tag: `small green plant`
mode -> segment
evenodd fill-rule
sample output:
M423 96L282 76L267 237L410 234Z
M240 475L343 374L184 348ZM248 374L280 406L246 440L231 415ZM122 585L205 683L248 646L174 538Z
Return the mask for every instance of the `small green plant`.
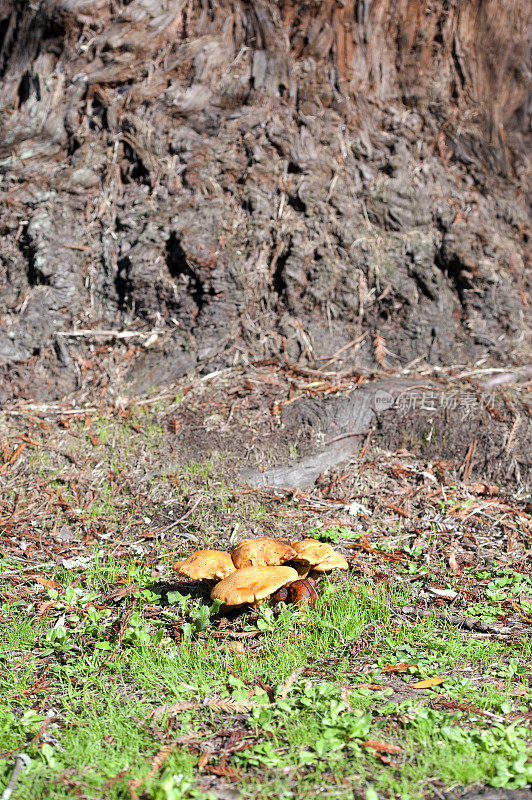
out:
M197 789L192 781L185 778L183 774L173 774L167 771L162 777L153 790L150 796L155 800L215 800L219 795Z
M148 625L143 619L139 611L135 610L131 615L121 641L122 645L136 646L151 645L155 645L160 644L164 636L164 630L161 626L153 635Z
M189 613L190 621L186 622L182 625L182 632L185 639L190 639L194 636L206 630L211 623L211 619L219 610L222 604L221 600L216 600L209 606L202 604L197 607L192 609Z
M52 652L59 654L76 649L76 642L74 641L63 623L64 618L61 618L52 628L47 631L44 642L46 648L50 648L49 650L45 650L44 654Z
M342 541L360 538L362 534L344 526L332 526L326 528L314 527L307 532L308 538L315 538L323 542L336 543Z
M258 610L258 616L255 625L258 630L264 633L272 631L275 625L276 619L273 610L267 606L261 606Z
M426 544L422 543L416 545L406 542L403 546L404 552L410 555L415 558L419 557L422 553Z
M466 608L466 615L469 616L475 617L486 623L490 623L497 622L500 618L504 616L504 611L501 605L499 604L476 603L471 605Z
M495 601L501 601L505 599L509 596L518 595L522 592L532 590L532 580L529 575L518 573L512 570L504 570L500 576L490 581L486 588L486 595L488 599Z

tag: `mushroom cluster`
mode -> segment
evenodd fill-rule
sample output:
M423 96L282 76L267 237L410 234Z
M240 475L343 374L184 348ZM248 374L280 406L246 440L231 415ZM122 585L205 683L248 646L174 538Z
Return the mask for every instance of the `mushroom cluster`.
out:
M247 604L257 605L271 597L274 602L290 602L307 607L312 607L316 601L315 582L322 574L329 573L334 569L348 569L348 562L328 544L312 539L291 542L285 539L258 538L242 540L230 553L216 550L200 550L174 565L178 574L191 579L214 582L210 598L220 600L225 607L237 607Z

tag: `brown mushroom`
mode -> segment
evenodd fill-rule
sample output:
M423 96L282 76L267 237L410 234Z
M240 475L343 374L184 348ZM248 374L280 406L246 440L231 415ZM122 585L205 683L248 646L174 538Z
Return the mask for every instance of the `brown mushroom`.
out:
M315 605L317 598L317 594L312 583L306 579L301 579L295 581L288 586L288 602L307 608L311 608Z
M194 580L220 580L225 578L236 570L233 562L229 553L223 551L211 550L201 550L194 553L186 559L178 562L174 566L178 574Z
M317 600L317 594L314 587L315 583L312 579L300 579L279 588L271 597L272 602L277 603L282 602L289 603L312 608Z
M333 549L331 545L311 539L306 539L292 543L292 546L296 553L293 561L300 574L306 574L311 570L316 573L322 573L329 572L336 568L341 569L348 569L348 564L344 557Z
M289 583L279 588L275 593L271 595L271 601L275 604L282 602L288 602L288 595Z
M236 570L226 578L215 585L211 592L211 598L221 600L224 605L237 607L248 603L257 604L271 595L282 586L297 579L297 572L290 567L278 566L254 566Z
M231 554L234 563L237 569L254 566L278 566L294 558L295 553L288 540L282 539L261 538L257 539L244 539L233 549Z

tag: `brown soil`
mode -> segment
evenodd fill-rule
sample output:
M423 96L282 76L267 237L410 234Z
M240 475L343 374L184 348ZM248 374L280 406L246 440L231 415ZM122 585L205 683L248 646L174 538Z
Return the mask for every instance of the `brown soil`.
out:
M34 458L43 452L50 464L45 471L64 475L67 486L73 474L87 488L93 485L92 466L103 458L116 485L139 494L139 503L153 502L154 527L164 527L163 500L170 476L178 508L186 515L197 498L194 486L202 483L201 476L217 475L224 485L249 496L284 499L302 494L318 498L333 506L383 490L389 493L389 503L396 506L395 493L404 494L405 487L435 496L460 486L485 500L488 508L515 501L528 514L526 500L530 485L531 426L526 387L511 386L488 398L471 379L393 379L361 382L356 389L352 379L342 383L307 381L273 365L260 368L233 368L206 381L199 379L176 386L172 392L141 403L122 398L122 406L39 404L20 403L6 407L2 419L4 442L2 473L24 476L23 487L33 486ZM415 397L421 385L437 386L436 397L459 398L456 409L406 411L400 407L401 397ZM204 533L225 530L236 519L215 500L203 497L200 508L207 504L212 523ZM375 398L385 385L396 396L396 407L374 411ZM302 464L320 462L319 470L301 482ZM199 479L184 478L189 464L195 464ZM365 422L354 434L353 417ZM279 475L292 478L284 482L270 479ZM360 398L371 401L370 411L362 404ZM334 446L346 442L347 449L337 451ZM433 402L427 393L424 403ZM254 489L237 488L251 484ZM99 434L102 428L113 433Z
M487 375L465 377L458 375L406 377L346 378L317 380L315 376L294 375L293 369L271 365L247 369L233 368L207 382L192 382L194 390L186 394L175 414L178 427L177 440L190 457L203 461L210 457L223 458L224 469L238 481L253 485L307 490L344 463L352 461L362 451L375 454L404 450L434 465L439 476L445 475L447 480L493 482L508 488L531 491L532 424L529 397L530 381L503 386L486 387Z

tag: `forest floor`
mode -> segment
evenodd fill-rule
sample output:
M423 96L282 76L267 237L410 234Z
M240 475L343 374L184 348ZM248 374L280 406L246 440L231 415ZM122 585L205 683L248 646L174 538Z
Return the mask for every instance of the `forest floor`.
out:
M458 474L447 461L426 460L417 448L388 451L365 439L350 462L321 476L310 491L245 487L236 472L242 462L266 465L296 455L305 442L275 444L280 403L292 402L280 377L272 371L269 380L223 372L141 401L121 397L110 408L104 401L42 405L19 403L0 412L0 520L1 552L0 791L9 783L18 753L29 756L11 797L180 800L184 798L363 798L520 800L530 796L532 765L530 758L532 582L529 559L531 507L522 487L472 480L469 465ZM309 535L332 543L346 556L351 568L320 583L318 605L306 613L283 604L226 615L212 612L204 587L175 578L172 564L198 547L230 547L242 538L260 535L300 538Z

